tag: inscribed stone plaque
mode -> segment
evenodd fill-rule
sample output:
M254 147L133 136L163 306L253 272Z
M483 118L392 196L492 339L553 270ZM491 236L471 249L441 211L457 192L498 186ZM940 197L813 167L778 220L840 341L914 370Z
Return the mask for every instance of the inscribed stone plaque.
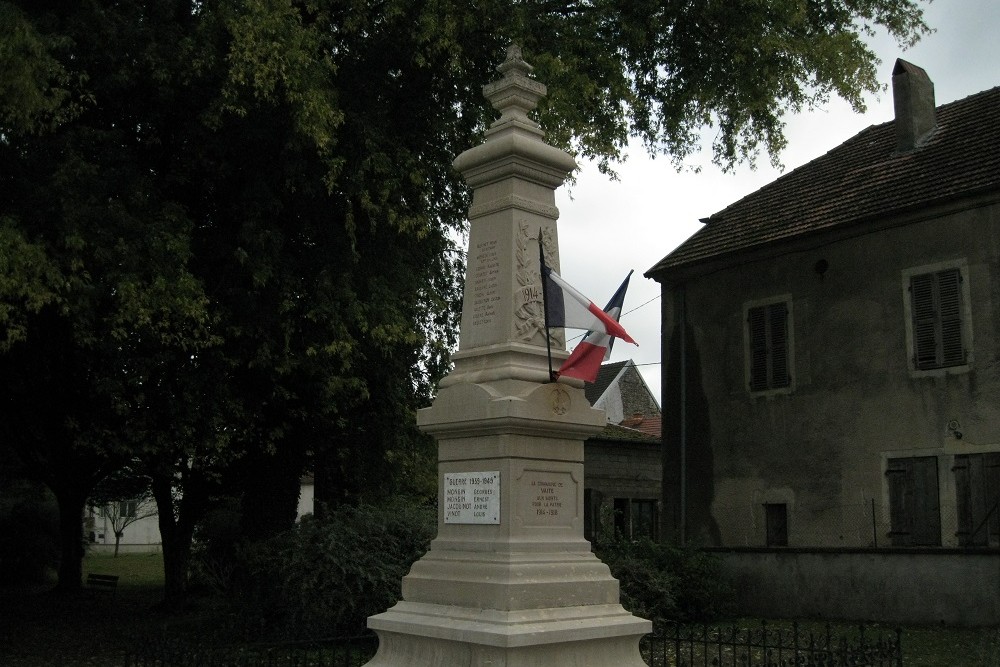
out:
M525 526L572 526L577 514L577 485L569 472L541 471L526 470L520 481L522 497L520 510Z
M484 472L447 473L444 476L444 491L445 515L444 520L446 524L500 524L500 471L486 471Z
M470 248L472 259L470 266L473 270L467 278L467 284L471 286L472 292L471 306L472 310L472 325L476 327L488 327L494 324L497 314L497 308L501 298L498 292L500 269L499 244L496 239L484 239L476 242L474 247Z

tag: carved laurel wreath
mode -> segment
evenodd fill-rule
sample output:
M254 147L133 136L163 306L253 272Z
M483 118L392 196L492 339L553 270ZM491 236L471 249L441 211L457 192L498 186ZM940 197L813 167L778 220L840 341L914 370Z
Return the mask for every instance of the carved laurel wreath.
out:
M515 240L516 279L518 288L541 285L541 277L537 261L532 261L537 255L538 233L542 234L542 246L546 264L551 266L555 260L553 232L551 228L530 229L527 220L520 220L518 224L519 228ZM526 301L514 311L516 336L522 341L530 342L539 337L544 341L544 314L542 301ZM555 345L564 345L561 335L556 335L550 330L550 342Z

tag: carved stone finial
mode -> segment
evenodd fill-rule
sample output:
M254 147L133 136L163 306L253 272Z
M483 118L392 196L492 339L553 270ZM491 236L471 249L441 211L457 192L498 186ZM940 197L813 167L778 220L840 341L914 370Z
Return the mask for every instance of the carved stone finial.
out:
M506 60L496 68L499 73L504 76L510 76L507 72L513 72L513 75L527 76L534 69L531 65L524 61L522 51L519 45L513 43L508 46Z
M547 93L546 87L528 76L534 68L523 60L521 48L517 45L512 43L508 48L506 60L496 68L503 77L484 87L483 92L494 108L501 112L501 117L492 124L487 136L509 129L525 131L538 137L544 136L538 124L531 120L527 115Z

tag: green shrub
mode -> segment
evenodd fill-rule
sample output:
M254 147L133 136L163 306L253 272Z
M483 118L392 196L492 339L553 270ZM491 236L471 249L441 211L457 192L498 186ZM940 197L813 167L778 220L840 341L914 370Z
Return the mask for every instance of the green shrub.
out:
M53 496L43 485L25 480L4 480L0 489L0 585L9 585L19 583L43 583L51 570L57 567L59 556L59 519L58 508Z
M421 506L400 497L378 505L343 506L321 518L307 515L293 531L264 542L236 549L237 571L232 598L236 621L244 633L266 632L273 635L307 637L357 634L365 629L366 617L386 610L400 599L400 580L427 550L436 530L436 514L433 507Z
M731 610L733 593L723 582L719 572L719 561L713 555L694 548L680 548L659 544L647 539L631 541L620 537L611 541L606 540L596 548L597 555L610 567L613 576L620 581L621 603L634 614L655 621L710 621L726 616Z
M231 594L237 561L237 550L241 541L240 530L241 514L239 500L235 498L224 498L208 512L196 528L192 548L190 589L194 592L207 592L220 596L227 596Z

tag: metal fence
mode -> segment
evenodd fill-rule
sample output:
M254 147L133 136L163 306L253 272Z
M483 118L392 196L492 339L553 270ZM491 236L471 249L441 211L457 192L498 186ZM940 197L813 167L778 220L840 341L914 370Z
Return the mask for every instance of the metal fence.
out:
M759 627L751 628L735 626L687 626L672 624L659 628L641 640L640 647L644 659L650 667L849 667L898 667L902 666L901 631L874 634L860 626L853 633L834 636L830 624L815 630L804 630L796 622L789 626L771 625L763 621Z
M794 623L787 627L762 622L759 627L663 625L641 639L640 648L644 660L651 667L901 667L901 630L890 633L872 633L860 625L853 633L835 636L830 625L807 631ZM126 664L132 667L361 667L373 657L377 648L377 636L366 636L264 645L220 646L200 646L180 641L151 641L128 657Z
M129 654L125 664L131 667L361 667L373 657L377 648L377 638L374 634L365 636L333 638L305 641L268 644L251 644L235 646L219 646L199 645L177 640L164 640L150 642Z

